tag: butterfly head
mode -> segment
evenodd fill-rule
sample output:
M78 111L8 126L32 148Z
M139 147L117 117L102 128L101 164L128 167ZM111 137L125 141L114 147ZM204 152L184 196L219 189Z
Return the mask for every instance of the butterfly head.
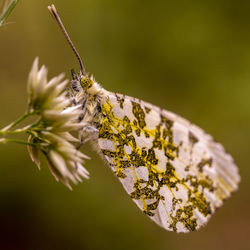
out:
M93 77L89 77L86 75L80 78L80 84L83 90L87 91L89 89L94 85L94 83L93 79L90 79Z
M77 92L81 92L82 91L88 94L95 94L100 88L99 84L95 82L93 76L89 76L88 74L82 74L81 70L79 74L76 74L72 69L72 78L73 78L71 82L72 89Z

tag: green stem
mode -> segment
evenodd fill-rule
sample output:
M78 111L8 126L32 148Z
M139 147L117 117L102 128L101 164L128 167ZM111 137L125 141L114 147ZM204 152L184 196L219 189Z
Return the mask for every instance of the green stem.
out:
M38 146L36 144L27 142L22 140L14 139L4 139L2 142L0 139L0 143L10 143L8 142L12 143L16 143L24 145L26 145L35 146L33 147Z
M21 122L26 118L31 115L35 113L33 112L30 112L26 113L20 117L15 121L11 123L1 130L0 129L0 133L2 133L6 131L7 133L7 131L15 126Z
M0 26L2 26L5 21L13 10L18 2L18 0L12 0L6 8L4 8L4 11L0 17Z
M30 125L23 128L10 131L8 130L0 130L0 135L11 134L19 134L28 132L30 130L31 126Z

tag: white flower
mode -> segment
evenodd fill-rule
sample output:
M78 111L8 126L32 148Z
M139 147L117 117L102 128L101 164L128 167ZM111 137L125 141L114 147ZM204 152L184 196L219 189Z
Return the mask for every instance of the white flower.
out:
M38 57L34 61L33 65L28 78L28 83L27 87L28 95L28 108L30 112L34 112L38 114L41 114L49 110L62 110L70 104L70 100L66 96L65 88L68 83L68 80L61 81L63 80L65 74L61 74L53 78L48 82L47 79L47 68L43 65L39 71L38 66Z
M88 172L82 165L84 159L90 159L88 157L75 148L73 144L68 141L71 140L77 140L67 132L57 134L43 131L39 136L38 140L42 140L38 143L39 149L37 147L29 146L28 147L31 158L37 165L40 169L40 164L39 153L40 151L46 156L49 166L51 172L57 181L60 181L64 184L71 189L69 182L70 180L75 184L82 181L83 177L84 178L88 179ZM29 142L37 144L37 137L30 136Z
M32 161L36 164L39 170L40 170L40 153L39 155L40 151L39 148L34 146L28 145L28 151ZM32 143L36 144L37 140L35 137L29 136L28 141L29 144L34 144Z
M52 109L44 111L43 116L44 121L46 121L47 128L45 128L49 131L53 131L57 133L62 132L76 130L82 127L82 126L83 125L78 122L78 118L80 114L79 106L75 106L71 107L67 107L66 109L62 110L63 109L60 110Z
M90 159L78 150L77 150L72 142L78 142L78 140L70 134L70 131L79 130L82 126L78 121L79 114L80 111L79 106L69 106L71 102L67 95L65 88L68 81L63 79L63 74L53 78L48 83L47 78L47 69L43 65L39 71L38 66L38 58L36 58L33 64L28 80L28 93L29 97L28 104L28 108L29 112L33 112L39 116L38 120L32 128L28 141L29 144L28 149L29 154L32 160L38 167L40 170L40 151L46 156L49 166L51 172L57 180L59 180L71 189L69 182L70 181L76 184L84 178L88 178L88 172L83 166L83 159Z

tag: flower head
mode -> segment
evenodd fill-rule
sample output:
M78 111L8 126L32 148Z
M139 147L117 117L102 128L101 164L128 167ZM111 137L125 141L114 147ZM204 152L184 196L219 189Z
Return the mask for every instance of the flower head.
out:
M64 183L67 187L71 188L69 182L77 183L83 179L81 178L88 178L88 172L82 165L84 159L88 159L88 157L75 148L73 142L77 142L78 140L70 134L71 131L78 130L81 126L78 121L79 113L79 106L70 106L71 102L65 90L68 81L63 79L63 74L53 78L49 82L47 79L47 70L45 66L38 68L38 58L36 58L33 64L28 80L28 93L29 97L28 102L28 110L38 115L38 121L31 127L30 134L28 141L29 144L28 149L31 159L40 169L40 151L46 156L50 170L56 179Z
M68 80L61 81L63 80L65 74L61 74L53 78L49 82L47 79L47 68L43 65L39 70L38 65L38 57L34 61L33 65L28 78L28 83L27 87L28 95L28 107L29 111L34 112L38 114L42 114L47 111L56 110L62 110L70 104L70 100L66 96L65 88L68 83Z
M75 184L82 181L83 177L84 178L88 179L88 172L82 165L84 159L89 159L88 157L75 148L73 144L68 140L76 140L69 133L65 133L57 134L49 132L44 131L37 137L31 135L29 138L30 143L38 145L38 147L28 146L29 153L31 158L36 164L40 169L40 163L39 152L41 152L45 155L48 162L49 168L56 180L61 182L71 189L69 182L70 180Z

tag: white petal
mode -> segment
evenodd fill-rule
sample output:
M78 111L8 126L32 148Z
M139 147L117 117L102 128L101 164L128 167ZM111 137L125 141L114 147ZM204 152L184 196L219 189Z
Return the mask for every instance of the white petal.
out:
M66 166L65 161L62 156L61 156L56 152L53 150L51 150L49 154L49 156L52 162L57 169L63 177L67 176L68 172L68 170Z
M47 70L45 66L43 64L37 75L37 80L36 78L37 84L38 85L33 87L35 87L34 92L36 93L36 97L39 97L40 94L40 97L43 93L44 94L46 88L47 82Z
M34 146L28 145L27 148L28 148L28 152L30 156L32 161L36 164L39 170L40 170L40 163L39 150L38 148ZM28 141L28 143L32 143L33 142L32 137L33 136L29 136Z
M67 84L68 84L68 80L64 80L63 82L60 82L64 76L64 74L60 74L60 75L51 79L47 85L46 94L47 96L51 96L53 97L58 95L63 91L61 90L65 89Z
M79 142L79 139L78 139L74 137L69 133L67 132L62 132L64 133L60 133L60 136L66 140L69 141L75 142Z
M81 105L77 105L75 106L69 107L63 110L62 113L63 114L65 114L70 113L70 114L74 112L76 114L82 113L80 112L82 111L79 111L79 107L80 109Z
M84 154L78 150L77 152L77 156L81 157L81 158L90 160L91 158L88 156Z
M79 164L78 163L78 168L77 173L78 171L79 175L86 179L89 179L88 172L86 175L86 169L84 168Z
M37 75L38 69L39 58L37 56L34 61L30 72L28 78L28 85L27 83L28 94L32 94L31 93L33 89L33 84L35 81Z
M52 175L53 175L57 182L58 182L60 178L59 177L56 173L56 172L53 165L49 162L48 163L49 169Z

